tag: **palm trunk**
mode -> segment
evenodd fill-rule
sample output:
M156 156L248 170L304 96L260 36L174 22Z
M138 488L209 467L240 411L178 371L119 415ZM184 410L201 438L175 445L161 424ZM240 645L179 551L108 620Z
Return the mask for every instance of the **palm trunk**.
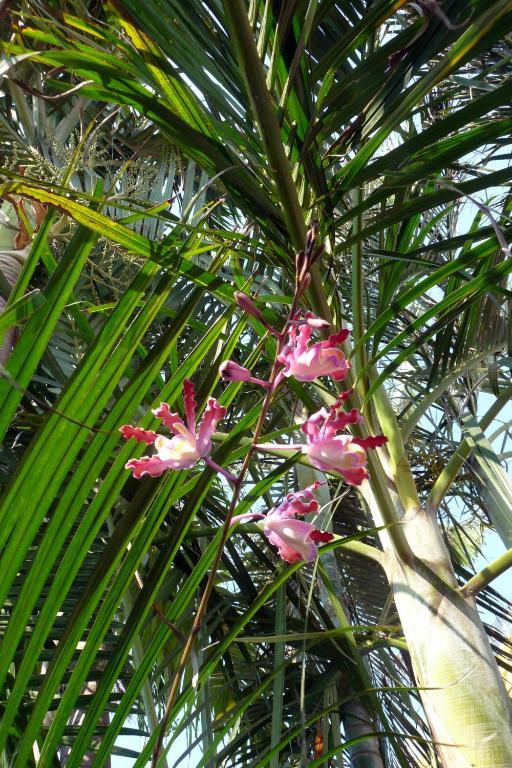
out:
M387 525L380 535L385 555L384 562L410 655L416 680L434 741L444 768L506 768L512 765L512 708L486 633L472 598L463 596L458 589L453 567L443 540L433 507L427 511L421 508L399 428L384 390L380 388L373 400L383 432L389 436L389 467L385 451L381 454L384 464L371 460L371 487L362 488L376 525ZM387 492L381 485L386 476Z
M417 562L412 564L401 563L390 549L387 553L387 569L420 692L433 737L445 768L505 768L512 765L512 712L509 700L484 628L472 599L464 599L457 590L454 572L435 517L421 510L406 516L404 530Z

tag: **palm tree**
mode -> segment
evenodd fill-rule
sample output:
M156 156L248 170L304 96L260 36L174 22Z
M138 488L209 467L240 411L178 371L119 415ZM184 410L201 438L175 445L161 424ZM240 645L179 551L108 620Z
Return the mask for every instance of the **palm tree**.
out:
M179 763L179 735L197 729L202 765L327 765L332 758L355 766L426 765L494 767L512 762L510 705L498 668L509 669L507 632L480 620L505 616L508 604L489 584L510 562L510 486L494 446L484 435L509 401L509 168L506 146L511 126L508 86L512 3L505 0L461 2L280 2L128 0L101 8L96 3L22 4L2 30L11 91L4 97L3 144L7 158L1 195L49 207L4 314L4 328L24 322L0 383L5 488L1 507L3 650L0 666L3 708L0 747L6 765L82 765L86 754L102 767L110 754L126 753L141 767L151 758L165 703L218 547L219 530L230 502L229 487L207 468L135 482L123 469L134 448L119 442L118 426L129 421L151 427L150 408L163 400L178 409L184 378L194 378L200 404L214 391L230 412L215 439L214 460L227 469L240 467L262 408L261 391L238 383L219 385L217 365L231 356L264 379L275 355L275 342L257 319L238 312L234 290L256 291L266 322L281 324L293 292L294 254L302 248L310 220L319 219L326 252L313 273L306 304L319 316L352 329L353 406L363 408L369 429L388 435L388 447L369 456L370 480L357 493L333 477L321 493L337 537L314 566L280 568L255 525L240 526L224 548L206 614L170 718L167 764ZM252 464L237 513L271 506L312 472L291 454L285 459L262 453ZM289 381L263 423L267 439L285 442L298 415L333 401L334 388ZM496 529L508 551L480 574L472 567L481 528ZM133 730L148 737L139 756L126 749L118 737Z

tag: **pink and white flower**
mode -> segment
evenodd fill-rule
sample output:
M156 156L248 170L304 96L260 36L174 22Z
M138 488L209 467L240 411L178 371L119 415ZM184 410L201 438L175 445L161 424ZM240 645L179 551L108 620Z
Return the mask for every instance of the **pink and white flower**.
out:
M120 431L126 439L132 438L155 447L157 454L150 456L143 456L139 459L130 459L124 467L132 471L133 477L138 479L145 475L157 477L169 469L181 470L191 468L201 459L207 457L211 449L211 438L219 421L225 416L226 409L213 398L209 399L200 422L196 428L196 403L194 397L194 387L191 381L185 379L183 391L186 425L178 414L171 413L167 403L163 403L152 413L157 416L175 437L169 438L153 431L127 425L121 426Z
M330 541L334 538L333 534L318 529L312 524L303 520L295 519L318 511L319 507L318 501L314 498L313 492L320 483L316 483L307 488L294 493L290 493L282 503L264 515L257 513L249 513L233 518L233 524L243 519L259 517L263 518L261 524L264 533L271 544L277 547L280 557L284 560L291 563L301 560L309 562L314 561L317 555L317 544Z
M300 324L292 324L288 331L288 341L277 358L285 367L281 374L287 377L293 376L300 381L311 381L321 376L330 376L337 380L344 380L351 365L338 345L345 341L349 334L348 330L344 329L330 336L327 340L310 344L312 333L315 327L325 327L326 321L308 314Z
M318 511L319 505L312 493L315 486L311 486L303 490L288 494L285 501L270 511L266 516L263 522L263 530L270 543L277 547L280 557L284 560L291 563L302 559L309 562L315 560L317 553L317 544L330 541L334 538L333 534L318 530L314 525L304 520L294 519L298 516L302 517L307 514Z
M388 439L382 435L359 438L346 434L339 434L340 430L345 429L348 425L361 422L364 418L356 408L348 412L341 411L342 403L352 391L346 391L338 397L333 406L328 409L323 408L314 414L303 424L301 428L306 437L306 443L288 445L262 444L257 447L261 450L269 449L276 450L301 450L308 458L312 466L323 471L340 473L349 485L359 485L368 478L366 449L374 448L384 445Z
M383 435L364 438L358 438L345 434L338 434L340 430L344 429L350 424L356 424L363 420L362 416L356 408L348 412L341 411L342 402L346 398L348 393L343 393L329 410L323 408L308 419L302 426L302 430L306 436L307 443L301 446L301 450L309 459L313 466L323 471L335 471L340 473L348 484L359 485L369 476L366 467L367 460L366 449L384 445L388 439Z

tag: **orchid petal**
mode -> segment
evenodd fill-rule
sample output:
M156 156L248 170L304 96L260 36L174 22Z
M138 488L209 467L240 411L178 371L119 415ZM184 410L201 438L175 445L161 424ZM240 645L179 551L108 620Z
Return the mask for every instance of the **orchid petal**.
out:
M354 392L354 388L352 387L351 387L338 395L336 401L339 405L340 404L350 397Z
M347 329L342 329L334 334L330 335L328 339L321 343L327 347L334 346L338 345L346 341L351 332Z
M313 439L318 436L321 428L329 416L329 412L324 408L323 408L311 416L307 421L302 424L301 429L304 434L309 438Z
M316 558L317 550L316 546L311 539L310 535L314 528L310 523L301 520L287 519L282 519L269 513L265 519L263 529L269 540L273 544L278 547L280 556L285 560L289 562L294 562L302 558L303 559L310 562Z
M334 471L342 474L347 483L358 485L368 476L364 468L366 464L366 452L362 447L353 442L352 438L347 435L337 435L323 438L309 444L303 451L308 457L313 466L323 471Z
M351 367L342 350L336 346L345 340L349 332L344 330L330 336L328 340L310 344L313 326L324 327L326 321L312 316L308 316L298 326L292 325L288 330L288 341L277 359L285 366L283 373L287 377L292 376L300 381L312 381L321 376L332 376L339 380L344 379Z
M174 435L171 439L155 432L128 425L121 427L121 432L126 438L133 437L142 442L153 443L157 452L156 456L144 456L139 459L132 459L126 464L126 468L131 469L134 477L139 478L146 474L156 477L160 476L166 469L182 470L191 468L202 458L206 457L211 447L211 437L219 419L225 415L226 411L215 399L211 398L205 410L197 436L195 432L196 406L194 398L194 387L191 381L185 379L183 387L183 395L187 427L180 416L170 412L168 403L161 403L159 407L153 411L154 415L162 420L165 425Z
M324 329L330 327L331 324L326 320L322 318L315 316L311 313L306 313L305 320L309 327L316 329Z
M357 486L361 485L364 480L368 479L369 475L365 467L359 467L352 469L341 469L340 472L343 476L347 484Z
M211 450L211 437L215 431L218 421L224 418L226 412L226 408L220 405L214 398L210 398L203 414L199 427L197 437L197 448L200 456L206 455Z
M362 423L363 419L362 414L358 410L354 408L348 413L344 412L338 413L334 419L330 422L330 426L336 430L344 429L350 424Z
M201 457L198 452L195 437L183 427L183 434L177 435L170 439L166 438L165 436L159 435L155 441L155 447L157 450L159 459L167 464L169 468L178 469L184 469L191 468Z
M168 429L173 432L177 432L176 425L184 425L181 417L177 414L170 412L169 405L166 403L161 403L158 408L152 410L153 415L161 420Z
M154 477L158 477L163 474L163 472L170 468L168 463L163 461L157 455L149 457L145 455L139 459L131 459L125 464L125 468L132 471L133 478L139 479L146 475Z
M356 437L352 438L353 443L357 444L365 449L372 449L383 446L388 442L388 438L383 435L378 435L374 436L369 436L365 438L358 438Z
M185 379L183 383L183 396L185 411L187 426L191 432L195 433L196 409L197 405L194 397L195 393L194 385L189 379Z
M334 535L326 531L322 531L315 528L310 534L310 538L315 542L322 543L326 543L331 541L334 539Z
M119 430L125 439L129 439L133 438L139 442L143 442L147 444L153 444L157 436L157 433L151 430L145 430L139 427L134 427L131 425L124 425L119 428Z

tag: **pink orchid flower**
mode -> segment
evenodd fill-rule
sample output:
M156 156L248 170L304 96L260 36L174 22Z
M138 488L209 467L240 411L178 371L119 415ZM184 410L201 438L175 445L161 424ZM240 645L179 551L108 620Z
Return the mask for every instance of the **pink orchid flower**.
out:
M341 474L349 485L360 485L369 476L366 468L367 458L366 450L384 445L388 439L382 435L359 438L346 434L338 434L340 430L345 429L348 425L361 422L363 418L357 408L345 413L341 410L342 404L352 390L348 390L340 395L330 409L323 408L308 419L302 426L302 430L306 437L306 443L288 445L262 444L257 447L261 450L269 449L280 450L300 449L308 458L312 466L327 472L333 471Z
M157 477L169 469L181 470L191 468L201 459L206 459L211 449L211 438L219 421L225 416L226 410L217 400L210 398L197 429L196 425L196 403L194 397L194 387L191 381L185 379L183 391L186 419L186 426L179 415L170 412L168 404L164 402L153 412L174 435L171 439L153 431L127 425L121 426L120 431L126 439L133 438L140 442L154 445L157 452L154 456L143 456L139 459L130 459L124 467L132 471L133 477L138 479L145 475Z
M344 329L330 336L327 340L310 344L312 332L315 327L325 327L326 321L308 314L302 322L291 325L288 331L288 341L277 359L286 366L281 374L287 377L292 376L301 381L311 381L321 376L330 376L338 380L344 380L351 365L338 345L345 341L349 334L348 330Z
M263 519L261 525L266 536L271 544L277 547L280 557L290 563L302 560L310 562L316 559L318 543L329 542L334 538L333 534L319 530L311 523L294 518L318 511L319 507L318 501L314 499L313 492L320 483L316 483L307 488L294 493L290 493L282 503L264 515L257 513L248 513L232 519L233 524L243 519L259 517Z
M306 436L307 443L301 447L302 452L307 455L312 465L323 471L338 471L349 485L359 485L369 476L366 468L367 458L366 449L384 445L388 439L383 435L364 438L358 438L345 434L337 434L340 430L344 429L350 424L356 424L363 420L362 416L356 408L347 413L340 410L347 393L343 393L329 410L323 408L308 419L302 426L302 430Z

